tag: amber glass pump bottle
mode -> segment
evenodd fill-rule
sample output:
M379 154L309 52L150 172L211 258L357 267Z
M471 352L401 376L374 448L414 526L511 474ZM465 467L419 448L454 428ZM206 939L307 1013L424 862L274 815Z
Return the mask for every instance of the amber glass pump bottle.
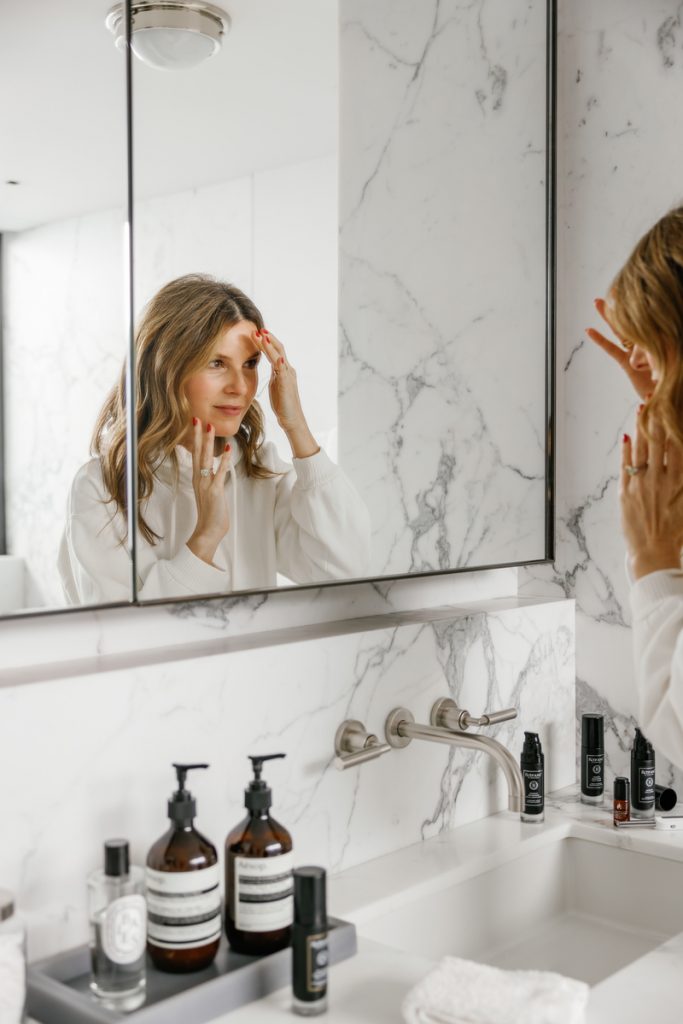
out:
M193 769L208 768L207 764L174 764L178 787L167 804L172 827L150 847L147 859L146 878L148 918L147 947L151 959L157 968L172 973L184 973L202 969L212 962L219 947L221 932L221 910L218 857L216 848L194 826L197 802L185 788L186 773Z
M292 840L288 831L269 815L273 793L261 777L264 761L285 757L282 753L251 757L254 777L245 791L245 805L249 814L228 834L225 845L226 897L225 928L230 945L237 952L255 955L264 955L287 947L290 943L293 915Z

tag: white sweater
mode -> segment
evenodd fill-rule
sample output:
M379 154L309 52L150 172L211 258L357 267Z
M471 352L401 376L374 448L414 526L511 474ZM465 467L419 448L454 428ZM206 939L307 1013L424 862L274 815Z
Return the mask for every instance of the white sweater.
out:
M186 544L195 529L197 514L192 481L192 456L183 446L176 447L180 473L177 484L168 459L156 469L154 487L142 513L146 521L161 539L153 546L137 531L137 594L142 600L221 593L275 587L278 572L297 584L366 576L369 572L370 524L367 508L344 473L321 451L305 459L293 459L293 467L281 461L272 443L263 445L260 459L266 467L284 474L265 479L248 478L243 468L241 447L233 441L234 461L226 480L231 524L210 565L193 554ZM77 472L70 491L65 528L57 562L68 604L87 604L130 600L131 580L130 560L125 544L125 522L119 512L112 520L112 506L104 487L99 460L94 457Z
M683 571L667 570L649 574L634 582L631 589L636 680L639 698L639 723L644 733L657 750L679 767L683 769Z

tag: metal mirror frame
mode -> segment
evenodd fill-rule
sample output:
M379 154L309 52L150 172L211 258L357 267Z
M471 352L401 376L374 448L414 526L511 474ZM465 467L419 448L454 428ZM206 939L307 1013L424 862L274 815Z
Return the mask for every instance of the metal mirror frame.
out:
M133 58L131 44L131 0L124 0L125 30L126 140L126 217L124 223L126 278L125 282L127 355L126 360L127 422L128 549L131 558L131 601L17 612L1 618L7 620L77 612L98 611L102 609L222 601L249 596L355 585L366 582L382 582L476 572L553 562L555 552L555 505L556 483L555 436L556 420L555 397L556 269L556 129L557 83L557 0L546 0L546 192L545 215L546 270L545 323L546 340L545 353L546 388L545 393L545 423L546 433L545 456L546 484L545 556L539 559L369 577L249 590L143 601L139 600L136 574L137 444L137 425L133 411L135 407L135 374L133 269L134 263L133 111ZM0 346L0 383L2 379L2 350ZM2 450L0 446L0 467L2 463Z

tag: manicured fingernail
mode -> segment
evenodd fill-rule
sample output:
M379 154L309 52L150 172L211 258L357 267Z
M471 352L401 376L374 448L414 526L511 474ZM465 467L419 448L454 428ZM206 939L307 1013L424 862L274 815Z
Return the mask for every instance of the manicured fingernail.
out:
M264 329L263 327L262 332L264 335L268 335L269 333L269 332L265 327Z
M198 423L198 418L194 416L192 421L194 426L196 426Z
M268 337L266 333L265 339L266 343L270 344L270 340L269 335Z
M629 442L630 441L630 437L629 435L625 433L623 436L623 440L622 438L624 444Z
M284 357L281 357L279 361L280 361L281 364L284 364L285 362L285 361Z
M257 330L256 332L256 336L259 337L261 336L261 331Z
M207 423L207 426L206 431L209 432L211 431L212 427L213 426L209 423Z
M637 413L640 414L644 408L644 404L640 404L637 410Z
M231 450L231 445L229 442L225 447L225 452L230 452Z

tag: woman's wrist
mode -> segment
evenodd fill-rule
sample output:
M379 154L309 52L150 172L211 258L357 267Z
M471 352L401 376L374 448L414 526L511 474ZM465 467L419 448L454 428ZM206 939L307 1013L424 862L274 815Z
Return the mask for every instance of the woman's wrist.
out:
M300 459L309 457L320 452L320 447L310 431L307 424L305 422L293 428L285 430L294 458Z
M681 553L676 545L666 544L639 548L631 553L631 568L633 576L636 580L655 572L681 568Z
M198 533L194 533L187 542L187 546L192 553L198 558L208 564L213 565L213 559L219 544L219 539L209 538L204 534Z

